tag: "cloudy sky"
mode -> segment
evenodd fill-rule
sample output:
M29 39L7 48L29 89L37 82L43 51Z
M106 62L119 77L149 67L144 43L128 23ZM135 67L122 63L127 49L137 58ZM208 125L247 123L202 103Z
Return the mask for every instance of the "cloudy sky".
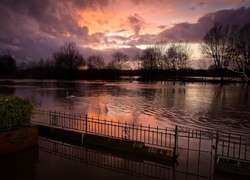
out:
M116 49L120 49L129 55L131 59L143 48L161 41L170 43L174 42L187 41L195 48L202 42L202 38L207 31L212 27L215 22L222 23L235 23L239 24L250 23L250 0L146 0L0 0L0 51L11 47L18 63L41 59L52 58L52 54L60 48L65 42L72 41L79 45L81 52L86 59L89 55L97 54L102 55L108 60L112 52ZM193 57L194 60L200 58L196 48Z

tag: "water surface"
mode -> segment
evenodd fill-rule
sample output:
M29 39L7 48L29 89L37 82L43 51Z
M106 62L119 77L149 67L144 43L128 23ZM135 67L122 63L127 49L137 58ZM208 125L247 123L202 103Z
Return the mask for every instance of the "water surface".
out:
M215 84L189 83L183 84L168 82L149 82L127 81L69 81L47 80L0 80L0 95L15 95L31 99L35 104L36 109L57 111L74 114L78 114L109 119L116 121L124 121L147 125L159 126L161 127L179 125L194 128L209 128L246 134L250 133L250 100L249 87L235 84L229 84L225 85ZM67 91L69 95L74 95L74 98L67 98Z

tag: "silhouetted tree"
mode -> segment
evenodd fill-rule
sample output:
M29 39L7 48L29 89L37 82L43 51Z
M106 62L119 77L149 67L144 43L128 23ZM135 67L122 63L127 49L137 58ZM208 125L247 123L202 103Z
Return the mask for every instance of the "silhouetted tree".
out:
M157 53L159 53L156 48L152 47L147 47L145 50L144 49L140 58L142 62L142 67L144 71L143 71L144 73L143 74L144 78L148 79L149 77L152 80L154 77L154 73L156 69L158 69L157 65L159 56L161 56Z
M60 76L64 76L66 72L68 77L74 77L75 72L82 66L85 65L85 61L83 57L80 53L79 51L79 47L73 42L66 42L58 51L53 54L53 55L55 62L55 66L60 73Z
M191 58L192 51L190 47L187 42L186 43L182 43L172 44L170 46L167 50L166 53L166 57L167 61L166 64L168 64L168 68L169 66L172 70L181 69L186 69L186 68L190 61L190 56Z
M189 42L184 42L186 43L179 43L178 46L178 52L179 56L178 67L180 69L186 69L188 64L190 63L190 59L192 55L192 50L188 43Z
M206 34L203 39L204 44L201 44L201 52L204 54L209 56L213 58L215 67L216 67L219 72L221 77L221 81L223 82L224 78L224 74L227 69L229 66L230 62L232 59L232 55L231 48L232 44L230 44L230 33L234 30L228 25L224 26L216 23Z
M234 61L234 69L244 77L246 77L249 81L250 79L250 24L248 23L241 27L238 33L238 40L236 45L237 51L238 55L239 54L238 58L235 58Z
M9 77L13 76L16 70L16 62L14 58L13 57L13 51L10 49L6 49L5 52L4 50L0 56L0 75L7 77Z
M178 50L177 45L173 44L167 49L166 55L168 62L169 66L172 70L176 70L178 63Z
M105 65L105 63L103 57L100 55L94 55L90 56L87 60L87 65L89 69L103 69Z
M152 71L157 69L157 58L159 57L158 50L157 52L156 48L152 47L147 47L145 50L144 49L140 58L142 62L142 66L144 70L148 70Z
M114 69L121 70L124 68L126 63L128 62L129 56L124 53L120 51L115 51L112 55L113 59L110 64L109 63L110 68Z
M163 42L157 42L159 43L155 43L157 44L153 47L155 51L155 55L157 64L157 69L162 70L163 70L167 69L168 65L168 62L166 56L167 44Z

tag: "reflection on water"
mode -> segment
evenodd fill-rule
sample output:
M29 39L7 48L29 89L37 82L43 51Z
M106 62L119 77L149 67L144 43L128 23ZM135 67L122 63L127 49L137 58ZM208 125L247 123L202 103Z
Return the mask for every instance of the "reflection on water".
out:
M204 151L199 152L197 151L182 149L181 153L187 155L179 158L177 163L172 162L160 161L154 159L150 159L146 157L140 157L130 154L123 153L106 149L99 148L94 146L76 145L45 138L46 137L39 137L38 143L38 147L31 148L5 156L0 158L1 178L4 179L22 179L29 180L33 179L37 180L50 179L58 179L62 180L71 179L94 179L98 180L109 179L118 179L123 180L132 179L157 179L166 180L193 179L197 180L226 179L247 179L247 177L234 176L232 175L222 174L214 170L214 162L212 154Z
M29 180L36 179L37 175L36 170L36 166L39 162L39 156L38 147L34 147L30 148L17 152L7 155L0 157L0 165L1 173L0 175L2 180L15 180L22 179Z
M10 81L0 80L0 95L16 95L28 98L35 102L36 109L50 110L76 114L80 114L109 119L139 123L146 125L161 126L161 127L179 125L190 127L205 127L217 129L222 129L226 131L234 131L246 134L250 131L250 104L249 87L231 84L222 86L218 84L187 83L186 85L176 84L169 82L156 82L142 83L135 81L120 81L116 82L100 81L68 81L46 80L18 80ZM74 100L66 98L67 91L71 95L77 96Z
M149 161L145 161L142 157L137 157L133 155L129 155L120 153L116 151L110 151L108 152L104 149L97 150L89 147L87 148L85 147L72 145L44 138L39 138L39 147L41 151L44 151L76 161L81 163L85 166L96 167L119 173L119 174L123 175L127 175L127 177L141 178L164 179L175 179L174 168L176 163L165 163L161 164ZM109 176L107 172L106 177Z

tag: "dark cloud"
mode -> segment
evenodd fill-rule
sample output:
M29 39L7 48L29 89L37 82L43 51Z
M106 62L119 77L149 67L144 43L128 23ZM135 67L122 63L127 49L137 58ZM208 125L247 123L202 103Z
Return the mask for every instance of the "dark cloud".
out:
M96 33L88 36L88 41L90 44L97 45L103 45L101 44L105 45L103 44L108 43L107 37L106 37L105 33Z
M195 10L200 7L203 6L204 6L205 3L203 2L199 2L199 3L194 5L194 6L189 9L194 10Z
M250 23L250 8L247 8L243 7L235 10L222 10L215 13L208 14L209 18L210 17L216 22L223 24L237 24L241 25L243 24Z
M209 27L211 27L211 25L202 26L204 25L200 23L195 24L185 23L180 23L175 25L170 29L165 30L160 33L158 38L161 40L169 42L187 41L192 42L197 42L201 41L202 37L203 37Z
M246 23L250 23L250 8L247 8L243 7L239 9L223 10L208 14L200 18L197 22L198 23L187 23L189 22L175 24L172 28L165 30L160 33L159 34L158 39L160 39L164 41L168 41L174 42L179 41L200 42L204 36L207 31L216 23L225 24L235 24L242 25Z
M18 17L20 24L26 24L32 21L33 25L37 25L40 31L44 32L56 37L64 36L66 34L72 34L76 36L82 36L84 33L85 37L88 33L88 27L78 27L78 23L74 13L71 8L75 10L82 8L87 8L102 7L108 4L109 0L73 0L75 1L67 0L59 0L55 1L47 0L2 0L0 3L0 7L3 11L7 12L8 16L3 13L2 14L5 20L6 21L10 22L14 19ZM29 26L30 30L34 30L34 27L30 27Z
M5 7L4 8L13 10L13 12L22 14L26 14L37 18L41 17L49 6L50 4L48 0L35 0L37 1L31 0L2 0L0 3L1 7Z
M87 26L84 26L80 27L76 27L72 28L71 32L77 36L78 37L82 39L86 38L88 35L88 33L89 31Z
M159 35L151 34L146 34L138 36L141 37L137 40L135 42L136 45L152 45L156 43L157 42L162 41L159 39Z
M84 26L79 27L77 21L68 6L71 1L34 0L0 0L0 20L1 24L0 33L0 49L4 49L9 48L13 49L15 55L18 61L35 60L50 57L54 51L66 41L72 41L72 38L81 39L87 43L88 35L88 27ZM93 1L94 5L98 1ZM100 1L100 4L105 3Z
M3 8L3 11L7 12L9 16L3 15L6 20L10 22L15 23L16 27L11 29L16 29L20 27L22 28L26 27L26 31L41 31L53 36L59 37L68 33L77 35L78 30L71 27L77 27L77 22L73 14L69 11L67 5L60 1L36 0L37 1L29 0L5 0L0 3L1 8ZM34 29L37 25L40 29ZM28 27L29 22L33 24ZM82 36L82 32L81 33Z
M135 35L139 35L139 34L142 28L143 30L145 22L143 19L144 18L141 18L139 14L135 13L133 16L129 16L128 19L129 24L130 26L133 30L135 34Z
M38 60L41 58L45 59L50 58L52 57L52 53L56 51L58 48L64 42L59 41L56 39L46 36L39 34L37 35L24 37L19 39L20 44L18 46L19 48L15 50L14 48L14 54L17 59L18 64L19 63L24 61L27 62L28 62L32 60Z
M73 6L83 9L90 8L94 9L104 7L108 5L111 0L75 0L71 1L73 0L68 0L69 2L73 2L71 3L75 5Z
M165 25L161 25L157 27L160 29L165 29L167 27Z

